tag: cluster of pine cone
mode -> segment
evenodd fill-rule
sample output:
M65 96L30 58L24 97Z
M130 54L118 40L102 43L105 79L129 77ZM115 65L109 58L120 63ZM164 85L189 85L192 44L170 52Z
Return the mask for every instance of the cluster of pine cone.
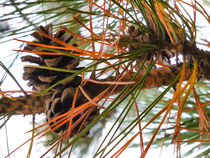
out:
M23 62L29 62L41 66L50 67L46 69L34 67L24 67L23 79L29 81L27 86L32 86L33 92L39 92L48 88L60 81L72 75L72 73L68 72L57 71L50 69L51 68L56 68L70 70L79 70L83 67L79 67L80 59L70 56L71 51L64 50L66 51L63 53L68 55L54 55L52 51L43 47L28 44L24 49L31 51L44 52L48 52L52 54L52 55L47 55L41 54L33 56L30 55L24 56L21 58ZM59 120L62 124L61 118L56 121L54 118L63 114L67 112L72 109L73 99L75 95L76 90L81 83L82 78L79 76L74 76L52 88L48 92L43 95L47 96L45 107L46 107L46 113L47 121L54 120L50 124L52 130L57 133L66 131L69 127L69 123L68 118L64 119L66 122L59 126ZM142 32L137 28L131 25L128 29L128 35L121 36L119 46L122 48L128 49L131 52L140 50L145 48L144 43L149 44L154 43L154 39L153 41L148 34ZM69 43L73 39L72 35L66 33L63 29L59 29L54 35L52 25L49 25L45 27L40 26L36 32L32 33L32 36L36 39L34 43L56 46L62 46L53 40L42 35L40 32L44 33L56 39L65 43ZM74 127L71 131L71 136L76 134L87 126L99 113L99 108L93 105L87 109L80 113L72 119L72 123ZM146 59L149 60L154 57L161 62L166 61L169 63L169 59L174 55L169 53L157 51L147 51L142 54L142 51L139 55L135 60L137 67L143 62L141 61ZM88 95L92 99L102 92L107 87L105 86L97 85L88 81L82 88ZM89 101L80 90L77 95L76 101L75 108ZM78 45L74 43L70 43L75 47ZM85 113L88 116L84 117ZM78 54L78 52L72 52Z
M67 112L72 109L72 104L76 89L81 83L81 76L76 76L54 87L48 91L45 95L47 96L46 103L46 112L47 122ZM27 86L32 86L33 92L39 92L51 86L67 77L72 75L72 73L51 70L34 67L24 67L23 79L29 81ZM66 55L44 55L28 55L21 58L23 62L29 62L41 66L45 66L51 68L57 68L71 70L78 70L83 68L78 67L80 60L70 56ZM40 34L42 32L54 38L63 42L68 43L72 40L73 36L68 34L63 30L59 29L54 35L52 25L49 25L45 27L40 26L36 32L32 33L32 36L36 39L33 43L47 44L45 45L61 46L61 45L50 39ZM84 114L87 110L80 113L72 119L72 124L76 123L75 124L74 129L71 130L71 136L76 134L87 126L99 113L98 107L92 106L87 116L80 119ZM66 131L69 126L69 121L65 123L59 127L57 123L58 123L59 119L50 123L52 130L57 133ZM29 51L50 52L53 54L53 52L43 48L28 44L24 49ZM75 108L87 102L88 101L84 95L79 91L76 102ZM93 89L89 88L92 86L90 82L82 88L88 93ZM77 46L77 44L73 43L72 46ZM65 51L65 53L72 53L69 51ZM89 95L91 97L95 97L90 94Z

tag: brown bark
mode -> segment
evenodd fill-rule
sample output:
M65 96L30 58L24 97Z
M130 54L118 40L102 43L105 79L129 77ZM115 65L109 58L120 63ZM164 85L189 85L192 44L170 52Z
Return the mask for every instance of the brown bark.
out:
M26 96L21 96L14 98L2 98L0 101L0 115L7 113L18 114L25 114L23 115L32 114L39 114L44 112L45 108L45 101L46 97L44 96L39 96L39 97L35 95L30 95Z

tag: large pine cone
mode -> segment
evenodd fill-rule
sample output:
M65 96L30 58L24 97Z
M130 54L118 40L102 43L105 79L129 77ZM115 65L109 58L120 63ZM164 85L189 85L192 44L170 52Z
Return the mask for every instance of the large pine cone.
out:
M47 93L48 99L46 99L46 111L47 121L51 120L58 116L67 112L72 108L72 103L76 89L76 87L80 85L81 81L81 76L77 76L70 79L60 84L53 88ZM28 80L28 86L32 86L33 90L36 92L38 92L47 88L48 88L59 81L73 74L71 73L62 72L45 69L28 67L24 67L24 71L23 78L24 80ZM69 56L63 55L48 55L28 56L30 55L21 57L23 62L29 62L43 66L72 70L82 69L77 67L79 64L80 60ZM77 124L71 132L71 136L77 133L81 125L83 125L80 130L80 131L86 127L98 114L99 109L95 106L91 106L90 108L80 113L73 118L72 124L77 123ZM37 30L47 34L57 39L66 43L70 42L73 37L72 35L66 35L64 30L58 30L53 36L52 29L52 25L49 25L45 27L40 26ZM55 42L50 39L43 36L38 32L35 32L31 35L37 39L37 40L33 42L49 45L59 46L59 44ZM58 120L51 122L50 124L56 133L67 130L69 122L64 123L63 125L57 128L57 124ZM80 91L77 97L75 108L88 101ZM28 45L23 49L28 50L50 52L49 50L41 49L36 46ZM85 112L89 111L88 115L79 121L76 121L82 117ZM87 94L89 91L87 87L86 87ZM91 98L95 97L90 94ZM72 44L73 46L77 46L76 44Z

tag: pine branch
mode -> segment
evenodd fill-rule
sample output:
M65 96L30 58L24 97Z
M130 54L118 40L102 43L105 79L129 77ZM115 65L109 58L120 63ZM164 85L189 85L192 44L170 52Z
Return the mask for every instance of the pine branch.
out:
M14 111L14 114L39 114L44 112L45 108L45 101L47 97L46 95L44 96L28 95L30 96L21 96L17 97L13 100L9 98L4 98L0 100L0 114L8 113L9 112ZM173 80L181 71L181 66L173 65L170 69L162 67L163 68L153 69L151 70L146 78L145 83L143 87L143 89L147 89L156 88L169 85ZM197 78L200 79L206 80L210 80L210 73L207 72L210 70L210 57L209 52L198 49L197 48L193 46L185 45L184 49L182 50L184 51L186 56L190 56L196 58L198 61L198 69ZM84 88L93 97L95 94L95 96L101 93L104 89L108 88L108 85L103 85L95 83L89 82L87 82ZM192 70L190 65L190 68L186 70L185 80L189 79L190 75L192 74ZM127 75L126 77L121 80L125 82L126 82L130 81L131 77L135 74L131 72L130 76ZM144 74L144 72L140 72L137 76L135 80L136 82L141 79ZM120 85L116 89L114 93L119 93L124 87L124 85ZM110 77L108 78L103 80L104 81L115 81L116 77ZM97 81L103 81L99 80Z
M44 112L44 109L46 96L39 96L33 95L30 95L26 96L21 96L17 97L10 99L12 98L6 98L6 97L1 99L0 102L0 115L7 113L13 112L12 113L17 115L21 114L25 115L30 114L39 114Z

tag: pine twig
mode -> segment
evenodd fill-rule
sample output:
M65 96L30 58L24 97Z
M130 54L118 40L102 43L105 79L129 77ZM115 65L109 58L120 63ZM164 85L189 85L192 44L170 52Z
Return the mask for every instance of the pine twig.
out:
M6 97L1 99L0 102L0 114L4 114L9 112L13 112L13 114L17 114L15 115L22 114L26 115L29 114L38 114L43 113L45 108L44 108L46 96L42 96L31 95L27 96L21 96L14 98L16 99L6 98Z

